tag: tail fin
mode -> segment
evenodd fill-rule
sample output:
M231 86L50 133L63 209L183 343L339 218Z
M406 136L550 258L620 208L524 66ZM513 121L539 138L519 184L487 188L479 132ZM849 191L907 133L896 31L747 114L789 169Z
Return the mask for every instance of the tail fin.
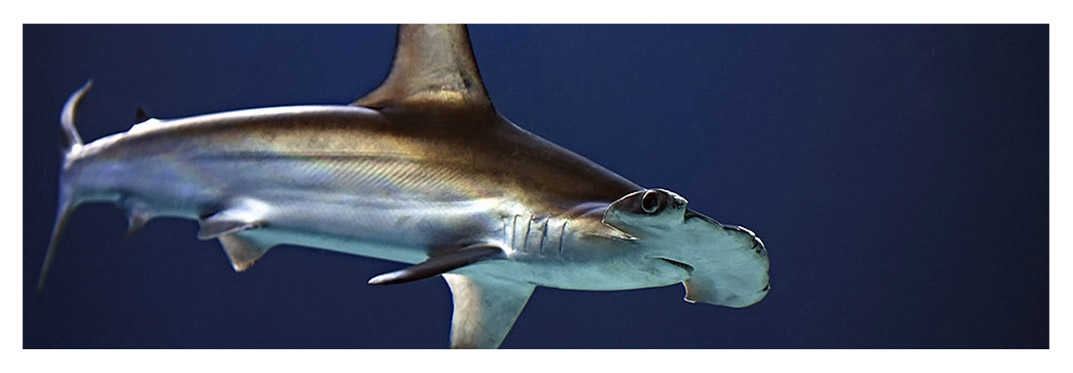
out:
M74 205L71 198L71 193L68 192L70 188L63 188L62 185L59 200L59 205L56 219L51 236L49 246L47 250L36 291L40 292L43 288L55 254L56 248L58 245L60 236L73 209Z
M62 151L64 159L64 165L61 169L57 215L53 229L49 245L42 268L37 288L38 293L43 287L46 279L58 245L59 239L67 220L77 203L73 198L73 188L67 184L67 179L64 174L66 171L69 159L80 151L83 143L74 124L76 106L92 85L91 79L77 91L70 96L64 106L61 116L61 126L64 132L62 139Z
M75 110L85 93L92 87L92 80L88 80L79 90L72 94L66 102L62 111L61 118L61 125L65 135L62 142L63 152L65 156L71 152L75 148L80 147L84 144L74 125L75 115Z

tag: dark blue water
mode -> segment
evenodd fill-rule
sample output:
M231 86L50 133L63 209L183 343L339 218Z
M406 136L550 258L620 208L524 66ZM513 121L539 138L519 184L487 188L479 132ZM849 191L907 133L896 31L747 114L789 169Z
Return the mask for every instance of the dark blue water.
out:
M681 286L621 292L585 292L538 288L505 343L504 348L935 348L1048 347L1048 26L899 26L473 26L470 30L482 75L497 109L522 127L589 158L647 187L666 187L688 198L692 207L719 220L755 229L769 247L773 290L763 302L743 310L685 303ZM85 141L130 128L138 104L165 118L242 108L315 103L348 103L375 87L387 72L395 39L393 26L25 26L24 31L24 347L236 347L439 348L447 345L452 300L444 282L435 278L398 286L370 287L365 280L400 267L398 263L294 247L277 247L247 273L235 274L216 241L197 241L195 221L154 220L140 234L124 241L125 214L110 205L85 205L72 217L45 292L37 299L34 290L56 208L60 106L89 77L96 81L76 119Z

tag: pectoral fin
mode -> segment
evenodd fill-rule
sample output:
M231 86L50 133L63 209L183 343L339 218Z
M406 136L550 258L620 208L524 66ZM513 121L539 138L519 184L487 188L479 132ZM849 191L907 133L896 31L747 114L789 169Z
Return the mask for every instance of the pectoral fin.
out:
M504 258L505 254L500 246L486 244L476 244L445 254L434 256L423 262L400 270L379 275L367 281L371 285L391 285L419 280L440 274L471 264L486 260Z
M452 291L454 308L450 336L452 348L498 348L512 327L528 300L535 286L528 283L501 279L489 276L452 274L444 273L444 277Z

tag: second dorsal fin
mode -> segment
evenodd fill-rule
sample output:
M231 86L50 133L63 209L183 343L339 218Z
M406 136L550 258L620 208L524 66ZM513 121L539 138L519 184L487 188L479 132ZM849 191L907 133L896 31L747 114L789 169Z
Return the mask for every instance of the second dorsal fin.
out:
M150 119L152 118L142 106L138 106L136 112L135 119L135 123L140 123Z
M479 74L465 25L399 25L394 59L388 76L380 86L352 104L378 109L397 108L412 110L462 110L495 113Z

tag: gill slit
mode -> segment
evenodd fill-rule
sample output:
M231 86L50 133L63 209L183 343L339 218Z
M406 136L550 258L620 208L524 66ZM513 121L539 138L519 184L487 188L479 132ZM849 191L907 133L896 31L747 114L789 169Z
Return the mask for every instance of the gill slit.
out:
M544 245L545 239L547 235L547 227L550 222L550 218L545 218L544 221L543 227L540 239L540 247L539 252L542 254L544 250Z
M522 245L523 251L527 251L528 243L528 239L530 232L531 226L533 222L533 215L530 215L527 225L526 230L525 237Z
M503 232L504 236L503 239L503 243L506 245L509 240L510 242L509 237L510 233L507 229L507 218L505 217L504 216L502 220L503 224ZM510 247L511 250L513 250L513 247Z
M510 232L510 245L512 249L516 249L517 247L515 242L516 238L517 222L518 215L515 215L512 222Z
M562 226L560 235L559 240L559 247L558 249L560 256L563 254L563 243L565 234L566 226L567 225L569 221L568 220L564 220Z

